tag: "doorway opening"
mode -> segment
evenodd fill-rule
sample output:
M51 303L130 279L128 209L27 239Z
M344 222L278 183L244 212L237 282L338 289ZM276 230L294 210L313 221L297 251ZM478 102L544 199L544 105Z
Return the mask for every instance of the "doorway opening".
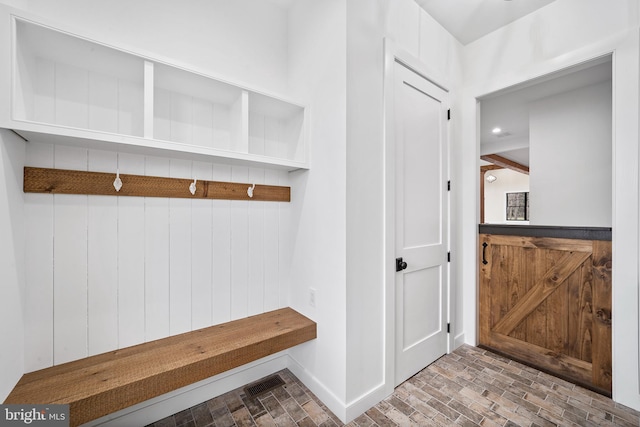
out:
M609 396L612 390L611 317L612 283L612 242L613 192L612 57L609 55L481 98L480 192L481 196L478 320L480 345L507 356Z
M481 174L480 223L524 225L529 222L508 219L507 193L529 192L531 218L529 225L611 227L612 219L612 57L608 55L480 98L480 142Z

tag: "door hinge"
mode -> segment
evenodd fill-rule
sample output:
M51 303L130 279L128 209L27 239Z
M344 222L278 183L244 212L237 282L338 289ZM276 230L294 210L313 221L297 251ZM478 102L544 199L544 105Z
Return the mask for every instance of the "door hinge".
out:
M447 333L450 333L450 323L448 323L447 326Z
M448 252L447 257L447 262L451 262L451 254L452 253Z
M447 114L447 120L451 120L451 111L452 110L448 109Z
M447 184L447 190L450 191L451 189L451 181L449 180Z

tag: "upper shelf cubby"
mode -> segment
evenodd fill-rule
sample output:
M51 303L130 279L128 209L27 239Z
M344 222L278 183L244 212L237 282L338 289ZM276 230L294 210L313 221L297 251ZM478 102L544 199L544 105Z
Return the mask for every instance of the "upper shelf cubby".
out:
M11 56L11 66L0 66L0 94L8 104L0 105L0 126L12 129L27 137L36 135L46 141L101 146L124 151L131 150L156 153L160 150L172 155L209 159L215 161L289 169L308 168L308 150L305 135L306 110L301 105L170 63L82 37L19 12L0 6L0 17L11 22L11 31L0 32L0 54Z
M144 61L132 55L98 44L94 43L20 19L15 19L16 44L14 102L14 118L18 120L134 136L143 136L143 121Z
M304 108L257 93L249 93L248 99L249 107L249 152L257 155L277 157L297 161L304 161L305 155L303 139Z
M242 143L242 131L243 89L234 86L176 68L157 63L153 65L154 71L154 139L163 140L186 144L232 151L246 152Z

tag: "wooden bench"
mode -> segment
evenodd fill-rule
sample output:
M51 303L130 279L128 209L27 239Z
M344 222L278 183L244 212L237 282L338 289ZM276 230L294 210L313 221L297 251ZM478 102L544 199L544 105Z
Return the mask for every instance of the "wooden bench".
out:
M212 376L316 338L316 323L288 307L273 311L166 338L70 362L23 375L4 403L9 404L70 404L70 426L76 426Z

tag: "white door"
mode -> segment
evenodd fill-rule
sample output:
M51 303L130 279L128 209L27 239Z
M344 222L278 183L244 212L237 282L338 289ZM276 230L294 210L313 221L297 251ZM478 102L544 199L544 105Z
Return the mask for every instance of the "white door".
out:
M448 271L447 259L448 215L448 158L447 116L448 96L447 92L396 61L394 65L394 99L395 109L394 128L396 148L395 157L396 253L398 268L396 274L396 362L395 376L396 385L410 377L447 352L447 324L446 319Z

